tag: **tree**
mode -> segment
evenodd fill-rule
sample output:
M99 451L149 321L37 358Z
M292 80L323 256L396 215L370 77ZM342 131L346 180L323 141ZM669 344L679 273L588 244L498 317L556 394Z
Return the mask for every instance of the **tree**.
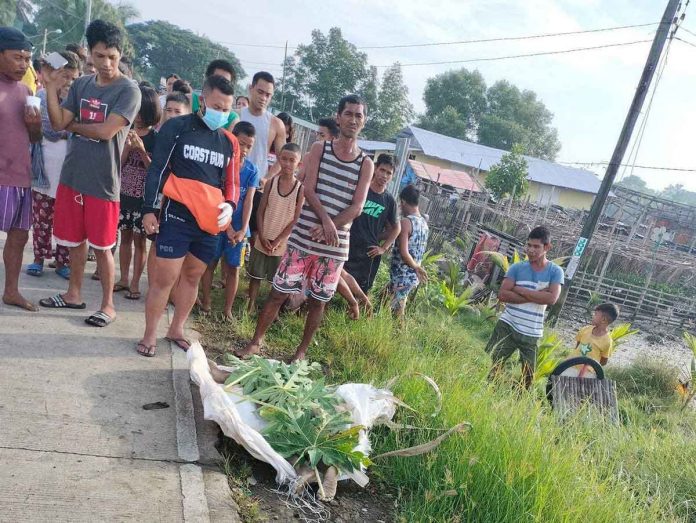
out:
M14 26L21 29L29 23L33 15L34 5L28 0L0 0L0 26Z
M683 184L671 184L664 189L659 195L674 202L690 205L696 205L696 192L689 191L685 189Z
M527 90L521 91L515 86L504 80L495 83L486 91L487 107L484 117L479 121L478 139L479 143L509 151L514 143L521 144L529 155L544 159L553 160L559 151L561 146L557 136L557 131L550 125L554 116L537 97L535 92Z
M149 21L142 23L132 24L127 27L128 33L135 49L134 63L137 69L144 77L155 85L159 84L160 78L175 73L191 82L195 87L200 87L204 79L205 68L210 61L215 58L225 59L231 62L237 73L238 78L243 78L245 73L240 63L234 54L225 47L215 43L208 39L164 21Z
M480 72L461 69L444 73L428 79L424 93L426 111L418 124L424 128L459 138L510 151L514 143L520 144L529 155L545 159L553 160L561 148L556 129L551 126L553 115L532 91L520 89L506 81L499 81L488 88ZM450 120L456 116L456 123Z
M358 51L355 46L343 38L340 28L335 27L330 29L327 36L319 30L312 31L312 42L307 45L300 45L295 52L294 56L286 62L286 86L283 86L285 98L285 109L291 109L293 113L311 120L336 114L338 100L345 95L362 91L364 86L370 79L370 73L367 66L367 54Z
M493 195L498 200L510 195L515 199L517 199L525 195L528 190L529 185L527 179L528 172L527 163L523 155L523 150L522 146L518 144L513 144L511 152L502 156L500 162L491 167L485 179L485 186Z
M654 191L648 188L645 180L636 175L629 175L624 178L620 181L616 183L617 186L622 187L633 190L648 194L654 194Z
M456 138L467 140L467 135L469 131L465 118L452 106L446 106L442 111L432 116L424 115L418 125L423 128L437 133Z
M481 74L477 71L471 72L463 68L456 71L448 71L427 80L423 96L426 106L425 118L418 124L425 128L436 131L428 126L449 106L459 114L459 118L463 123L466 130L465 135L456 137L464 139L475 139L479 122L486 109L486 84Z
M35 4L38 8L33 24L35 29L33 43L37 46L42 45L44 29L51 31L61 28L62 34L54 34L49 37L47 49L62 49L69 43L76 43L82 41L84 34L84 25L87 6L87 0L36 0ZM133 5L125 2L113 4L105 0L93 0L91 15L92 20L101 19L115 24L120 27L126 36L126 43L124 47L124 55L132 57L133 51L125 27L128 21L138 16L138 11Z
M363 89L362 94L368 105L368 119L363 133L366 138L386 140L393 137L413 119L413 107L408 98L408 89L404 83L400 64L396 63L386 69L380 83L377 77L376 67L370 68L370 76Z

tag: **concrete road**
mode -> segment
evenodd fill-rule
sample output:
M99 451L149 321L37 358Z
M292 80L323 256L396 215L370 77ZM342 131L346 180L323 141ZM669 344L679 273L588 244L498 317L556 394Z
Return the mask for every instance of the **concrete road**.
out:
M218 488L225 479L211 467L202 469L185 353L160 341L156 358L140 357L134 347L144 329L144 299L130 302L121 292L115 296L118 319L106 328L89 327L83 319L99 307L100 283L89 279L95 263L88 263L83 299L88 305L84 311L43 309L34 314L0 304L0 521L167 521L236 521L236 513ZM23 273L19 284L25 296L35 302L67 288L67 283L47 268L40 279ZM205 484L214 484L216 506L208 506ZM163 402L170 407L145 411L143 405ZM31 262L31 239L25 253L25 264ZM0 282L4 282L4 267L0 265ZM0 249L6 237L0 232Z

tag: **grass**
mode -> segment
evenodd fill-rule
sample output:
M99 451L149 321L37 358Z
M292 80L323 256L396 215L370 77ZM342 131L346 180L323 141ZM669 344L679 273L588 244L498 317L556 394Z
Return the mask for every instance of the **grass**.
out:
M609 376L617 381L622 423L617 426L580 416L563 425L558 423L540 391L524 394L503 383L492 386L485 380L490 361L483 348L493 326L484 320L450 315L421 298L408 312L404 325L397 323L384 308L369 319L349 321L340 303L331 307L308 355L323 364L330 382L367 382L381 385L393 376L402 375L393 392L421 413L416 415L400 409L397 421L434 429L448 428L464 420L473 424L470 432L454 436L428 455L410 458L385 458L370 467L370 478L399 492L396 521L565 522L583 521L696 522L696 421L692 412L681 413L675 396L673 373L649 362L613 372ZM210 355L218 354L233 341L251 337L256 320L240 312L238 322L228 323L208 318L198 322ZM302 332L303 318L290 314L270 328L266 341L274 356L291 356ZM375 454L424 442L440 433L436 430L390 430L379 427L371 433ZM433 418L434 396L423 381L408 375L415 370L435 378L444 395L443 410Z

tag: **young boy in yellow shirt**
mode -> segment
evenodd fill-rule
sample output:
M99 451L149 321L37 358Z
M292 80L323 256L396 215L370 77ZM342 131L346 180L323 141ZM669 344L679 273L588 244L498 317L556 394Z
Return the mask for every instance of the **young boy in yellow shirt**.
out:
M594 311L591 324L580 329L577 334L575 351L573 356L583 356L596 360L603 366L607 364L613 348L613 342L608 329L611 324L616 320L619 314L619 310L617 306L611 303L604 303L597 306Z

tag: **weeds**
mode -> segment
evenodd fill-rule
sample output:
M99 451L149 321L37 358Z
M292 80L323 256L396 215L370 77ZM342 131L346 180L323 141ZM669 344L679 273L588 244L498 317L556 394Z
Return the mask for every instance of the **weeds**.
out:
M438 430L374 430L371 438L375 454L427 442L444 429L463 421L473 423L471 432L451 438L430 454L409 458L387 458L369 470L372 481L386 483L399 492L396 520L420 522L460 521L505 522L615 522L696 521L696 422L692 413L681 414L675 391L674 373L660 364L641 362L625 369L611 369L608 376L616 380L622 424L614 427L601 421L574 420L564 425L559 424L541 392L518 393L503 385L491 385L485 380L491 360L482 350L493 326L484 318L467 314L454 316L420 296L412 306L403 325L393 320L387 308L378 309L371 318L349 321L340 302L332 304L308 356L322 364L329 383L360 382L383 384L394 376L419 372L435 378L444 396L443 409L433 418L433 397L422 380L402 379L394 392L421 414L400 411L395 421ZM290 356L302 333L303 317L285 314L269 331L266 340L274 357ZM255 319L241 314L242 303L237 308L241 319L231 324L204 320L199 324L205 339L212 338L219 347L250 337Z

